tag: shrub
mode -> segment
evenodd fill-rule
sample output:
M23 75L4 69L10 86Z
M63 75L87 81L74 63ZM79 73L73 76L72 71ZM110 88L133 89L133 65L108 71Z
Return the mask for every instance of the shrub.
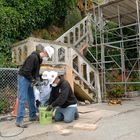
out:
M32 34L33 30L40 29L48 27L48 25L55 24L59 21L63 22L67 13L67 10L75 5L75 0L26 0L0 0L0 49L0 53L4 55L2 56L7 56L7 61L11 62L11 50L10 48L11 44L16 42L17 41L24 39ZM43 36L48 36L47 34Z
M2 65L6 64L3 62L7 62L9 61L10 63L11 59L11 50L10 46L12 42L13 43L16 38L19 34L19 29L21 17L20 15L14 8L10 7L6 7L0 6L0 20L1 18L0 23L0 54L2 59L1 60L2 63L0 63Z
M4 113L8 112L10 108L10 104L9 104L8 100L4 99L0 99L0 113Z
M82 18L82 17L80 12L78 8L74 8L71 10L69 10L67 15L65 19L65 30L67 30L73 26L78 22L83 19Z
M124 86L122 85L111 85L107 87L107 98L112 99L116 98L120 98L123 97L125 92L124 91Z

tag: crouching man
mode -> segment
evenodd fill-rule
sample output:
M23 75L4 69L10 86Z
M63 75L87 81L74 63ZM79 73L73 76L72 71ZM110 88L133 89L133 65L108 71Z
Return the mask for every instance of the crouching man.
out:
M54 71L51 71L50 75L51 79L52 90L50 95L49 104L47 108L47 110L50 110L56 107L55 113L54 117L55 121L63 121L64 119L64 122L69 123L73 121L73 120L78 118L79 116L77 106L77 100L75 96L69 83L60 76L58 76L58 73Z

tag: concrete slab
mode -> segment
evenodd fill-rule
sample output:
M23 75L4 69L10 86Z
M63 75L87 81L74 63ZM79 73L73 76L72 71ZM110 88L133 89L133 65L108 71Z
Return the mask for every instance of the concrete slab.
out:
M109 105L105 103L101 104L93 104L85 106L79 106L80 118L72 123L66 124L62 122L60 123L55 123L48 125L41 125L37 122L32 123L28 122L28 118L26 118L26 123L30 123L29 124L28 128L24 129L18 128L15 125L15 120L4 121L4 120L0 122L0 129L1 135L6 136L8 137L4 137L0 136L0 140L6 140L4 139L13 140L45 140L43 139L50 140L54 140L58 139L65 140L70 140L74 139L81 140L131 140L140 140L140 132L139 134L140 126L140 118L139 120L140 112L140 98L133 98L133 100L128 101L124 101L123 100L122 105L118 105L110 106ZM91 125L95 126L96 125L98 126L96 130L92 131L87 129L76 128L75 130L74 126L77 124L85 124L90 126Z
M96 124L82 123L77 123L73 125L73 129L74 128L82 130L86 130L93 131L97 129L97 125Z

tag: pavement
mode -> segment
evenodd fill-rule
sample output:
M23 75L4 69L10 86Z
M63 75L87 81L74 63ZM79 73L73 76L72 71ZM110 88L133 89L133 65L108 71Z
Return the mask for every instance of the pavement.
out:
M28 118L25 118L25 122L28 123L28 128L23 129L15 126L15 119L13 119L5 120L0 118L0 140L70 140L74 139L81 140L140 140L140 97L136 97L138 98L131 98L130 100L126 100L122 101L122 105L116 104L118 105L108 105L107 103L93 104L88 105L78 106L80 117L79 119L74 121L74 122L67 124L62 122L50 124L48 125L42 125L37 122L32 123L28 121Z

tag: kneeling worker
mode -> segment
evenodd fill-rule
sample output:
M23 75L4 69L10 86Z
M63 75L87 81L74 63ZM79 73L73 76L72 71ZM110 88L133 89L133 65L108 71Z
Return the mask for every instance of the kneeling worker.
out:
M47 108L48 111L56 107L56 109L54 117L55 121L60 121L64 120L64 122L69 123L73 121L73 120L78 118L79 116L77 106L77 100L68 81L64 80L65 79L60 76L58 76L58 73L54 71L51 71L50 76L51 81L52 89L50 96L49 103L47 104L49 104Z

